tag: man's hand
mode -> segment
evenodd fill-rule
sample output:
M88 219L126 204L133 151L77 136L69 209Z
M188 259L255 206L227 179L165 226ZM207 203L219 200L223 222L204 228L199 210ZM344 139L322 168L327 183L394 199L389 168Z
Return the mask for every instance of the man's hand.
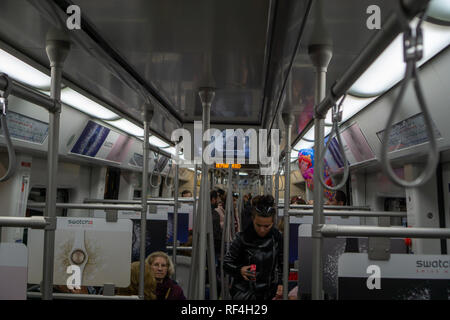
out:
M254 278L256 275L252 272L250 271L251 265L247 265L249 266L245 266L241 267L240 272L242 276L246 281L250 281L249 277L252 278Z

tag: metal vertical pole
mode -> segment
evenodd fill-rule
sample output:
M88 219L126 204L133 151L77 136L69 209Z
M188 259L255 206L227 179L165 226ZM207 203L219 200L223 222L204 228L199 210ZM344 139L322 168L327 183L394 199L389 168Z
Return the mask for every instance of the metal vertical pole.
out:
M308 48L308 52L311 61L316 70L315 97L315 114L314 119L315 131L314 142L315 160L320 159L320 151L324 144L324 117L317 112L317 107L324 98L326 89L326 76L327 68L332 57L332 40L326 27L323 15L323 0L319 0L315 2L314 13L314 25L312 34ZM313 245L312 250L312 300L323 300L323 259L322 255L323 245L323 238L320 229L320 225L324 223L323 208L323 203L324 197L323 193L324 189L318 178L323 174L323 163L315 162L314 175L313 177L314 189L313 193L314 197L313 222L312 229L312 241Z
M238 187L239 194L238 203L238 212L239 224L240 228L239 231L243 231L242 228L242 220L243 222L242 215L244 206L243 199L244 188L242 186L239 174L237 175Z
M50 62L51 70L51 92L50 96L55 102L54 109L49 111L48 163L47 167L48 175L48 184L46 196L45 216L50 220L51 228L45 230L44 239L43 281L42 286L42 298L50 301L53 297L53 277L56 216L57 178L59 143L60 116L61 110L61 87L63 64L69 52L71 44L66 35L61 30L52 30L48 32L46 39L46 51Z
M201 181L200 187L199 202L194 212L193 229L193 239L191 265L190 271L189 290L189 299L198 299L198 288L199 274L198 270L199 260L199 235L201 210L203 209L202 201L205 201L202 197L203 191L203 182ZM203 174L201 180L203 180L204 178ZM197 171L197 167L195 164L195 168Z
M228 299L228 281L229 277L224 275L223 266L223 262L225 251L228 251L229 246L229 242L231 227L234 223L233 216L233 210L232 187L232 177L233 173L231 164L228 169L227 201L226 206L226 213L224 221L224 225L222 238L221 255L221 262L220 260L221 267L220 272L221 270L222 294L222 299Z
M234 239L236 232L235 223L235 219L238 219L239 214L236 216L235 214L237 209L237 205L236 208L234 204L233 187L231 190L231 196L232 216L231 239ZM236 173L236 177L235 181L239 182L239 177L237 171ZM239 188L237 184L234 186L235 190L239 190ZM236 204L238 205L239 198L239 196ZM233 173L232 177L234 175Z
M193 196L193 221L194 223L195 219L197 211L197 185L198 181L197 172L197 165L194 165L195 174L194 175L194 179Z
M268 182L269 194L272 195L273 195L273 177L271 174L269 177L268 175L269 184Z
M278 223L278 215L279 197L279 184L280 172L280 168L277 168L277 170L275 178L275 199L276 209L277 213L275 217L275 225L279 224Z
M323 208L323 188L320 183L319 179L319 175L323 174L322 165L315 161L315 170L313 178L314 188L313 195L314 201L313 214L312 237L313 244L312 261L312 300L323 300L323 260L322 256L323 244L323 237L319 231L318 233L319 225L324 223ZM315 159L319 159L319 151L323 143L324 135L324 120L319 118L314 118L315 128L315 141L314 143Z
M268 192L268 190L267 186L268 186L267 182L267 178L266 174L263 178L264 185L263 189L263 193L265 196Z
M178 164L174 163L175 167L174 186L174 210L173 215L174 213L173 224L173 249L172 258L174 266L174 273L173 278L176 279L176 274L177 266L176 262L177 248L177 243L178 221L178 200L179 178L179 168Z
M323 238L319 229L321 224L324 224L323 206L324 200L324 189L319 180L320 175L323 175L323 163L315 162L315 170L313 178L314 188L314 205L313 214L312 237L313 242L312 263L312 300L318 300L323 299L323 260L322 256L323 244ZM332 55L331 46L327 45L311 45L309 48L310 57L316 69L316 90L315 105L317 106L325 96L326 84L326 74L328 65ZM320 159L320 151L324 144L324 118L316 113L314 118L315 132L314 147L315 155L315 159Z
M206 206L207 210L207 226L206 230L207 234L207 245L206 250L207 248L208 267L208 271L210 290L210 300L217 300L217 296L218 294L217 289L216 266L216 260L214 242L214 236L212 218L212 211L209 193L209 191L207 188L205 193L209 196L206 198L207 202Z
M198 240L198 223L197 200L197 166L195 163L194 168L195 172L194 177L194 183L193 196L194 200L193 205L193 213L192 236L192 244L191 265L189 279L188 299L193 299L196 295L196 284L197 276L196 278L198 268L197 267L197 256L198 248L197 244Z
M200 300L204 300L205 292L205 278L206 256L207 228L207 215L209 211L207 207L207 203L210 203L208 191L209 187L208 182L208 167L205 162L202 154L202 181L201 208L199 218L199 247L198 258L199 262L198 267L199 277L198 286L199 292L198 297ZM215 93L212 88L201 88L199 91L199 95L203 106L202 127L202 135L209 129L210 121L210 111L213 98L214 100ZM202 140L202 153L206 150L206 142Z
M149 152L150 148L149 143L149 128L151 120L153 116L153 112L152 107L148 105L144 105L143 115L144 121L144 130L143 153L142 189L141 202L142 207L141 216L140 243L140 260L139 283L139 299L144 300L145 296L144 292L145 284L145 276L146 242L146 233L147 211L148 206L147 201L148 196L149 162Z
M289 263L289 220L290 198L290 171L291 135L292 127L294 120L293 114L288 113L283 113L283 120L285 124L285 135L286 139L285 146L285 184L284 207L284 212L283 216L284 221L283 242L283 299L287 301L288 295L288 289Z

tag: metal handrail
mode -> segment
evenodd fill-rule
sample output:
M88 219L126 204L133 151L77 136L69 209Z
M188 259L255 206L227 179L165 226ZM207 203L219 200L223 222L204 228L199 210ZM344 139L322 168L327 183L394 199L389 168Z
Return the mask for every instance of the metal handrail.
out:
M325 157L326 152L331 144L333 136L333 134L336 134L338 141L339 147L343 158L344 166L344 174L341 181L337 185L333 187L326 184L324 180L323 174L319 173L319 180L324 188L332 191L336 191L340 189L344 186L347 181L349 174L349 168L348 163L343 146L339 128L339 123L342 119L342 114L341 107L346 97L346 93L337 106L334 104L332 111L332 130L330 134L326 145L324 149L319 152L318 158L318 162L322 165Z
M300 138L300 139L305 141L308 142L314 142L314 139L310 139L303 137Z
M192 246L190 247L182 247L178 246L177 245L176 250L185 251L192 251ZM173 246L166 246L167 250L173 250Z
M353 210L370 211L371 209L370 207L366 206L348 206L328 205L323 205L324 209L337 210ZM313 205L303 205L291 204L289 209L313 209ZM284 204L280 204L279 203L278 208L284 208Z
M83 203L99 203L120 204L139 204L143 201L139 200L126 200L100 199L84 199ZM163 202L169 204L173 204L174 202L174 198L148 198L147 201L150 204L155 204L151 202ZM178 198L178 202L189 203L193 203L194 201L192 197L190 198Z
M14 174L16 170L17 164L15 151L14 146L11 140L11 136L8 129L7 121L8 101L8 97L12 89L12 83L8 75L0 72L0 77L5 79L6 83L6 86L3 92L0 96L0 104L2 108L0 111L0 115L1 129L6 143L8 155L8 167L5 174L0 178L0 183L9 180Z
M142 205L129 205L95 204L91 204L71 203L56 203L56 208L75 209L82 209L105 210L121 210L142 211ZM27 205L28 208L45 208L46 203L33 202L29 202Z
M324 216L332 216L353 217L351 216L360 217L406 217L408 213L404 212L400 212L378 211L351 211L329 210L324 210L323 213ZM289 216L313 216L313 210L289 210Z
M139 300L139 297L135 295L129 296L118 296L120 295L113 296L109 296L90 294L71 294L57 293L53 293L52 295L54 299L69 300L112 300L116 301L121 300ZM42 298L42 294L41 293L33 292L28 292L27 295L28 298Z
M40 216L24 217L7 217L1 216L0 219L0 227L18 227L38 229L44 229L50 224L45 218Z
M359 226L343 226L331 224L325 224L320 227L321 234L326 237L336 237L340 236L353 237L351 236L360 237L392 237L407 238L405 237L414 238L439 238L441 239L450 238L450 229L438 228L416 228L394 227Z

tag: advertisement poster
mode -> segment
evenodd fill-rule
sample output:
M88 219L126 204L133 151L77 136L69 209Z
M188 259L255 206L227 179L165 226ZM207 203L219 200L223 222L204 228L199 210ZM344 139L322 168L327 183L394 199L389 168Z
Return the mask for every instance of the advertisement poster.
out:
M150 253L157 251L162 251L166 252L167 232L167 213L157 214L151 214L147 212L145 249L145 254L146 258ZM137 211L120 211L118 213L118 219L131 219L132 225L131 257L131 261L138 261L140 258L141 234L141 214ZM94 217L105 219L106 215L105 211L99 210L94 210Z
M338 285L339 291L339 299L355 299L410 300L450 300L450 255L444 255L391 254L389 261L377 261L369 260L367 254L349 253L345 253L339 259L339 281ZM368 272L368 270L374 270L375 266L379 280L378 287L368 288L367 282L369 277L375 274L373 271Z
M26 300L27 284L27 275L28 257L27 248L25 245L17 243L0 243L0 300Z
M43 122L23 115L12 111L8 111L6 119L8 127L11 137L16 139L39 144L43 144L48 135L49 126L48 123ZM3 135L3 131L1 131L1 135Z
M187 242L188 238L189 213L182 212L178 212L177 240L181 243L183 243ZM169 244L173 244L173 225L174 213L172 212L168 212L167 235Z
M128 219L121 219L116 222L106 222L105 219L92 218L58 217L55 235L54 268L54 277L53 281L55 285L66 285L71 274L67 274L67 268L72 265L79 266L81 273L81 286L102 286L107 283L111 283L118 287L128 287L130 279L130 265L132 233L132 222ZM38 284L42 281L44 230L30 229L28 233L28 258L29 262L28 277L28 283Z
M130 160L129 161L129 165L134 166L140 168L144 167L143 166L143 156L142 154L134 153Z
M70 151L70 153L119 163L122 163L129 152L134 142L133 138L118 133L112 130L90 120L89 120L85 128Z
M355 123L341 132L341 138L346 159L350 165L351 165L376 158L361 130L358 124ZM333 174L339 172L344 166L344 159L341 153L337 137L334 137L331 142L328 151L325 155L325 158L328 164L330 172Z
M423 114L420 113L397 123L393 125L389 137L388 146L388 150L391 151L399 150L405 148L423 143L428 142L429 138L427 133ZM432 120L431 121L433 126L434 132L436 138L441 138L441 135L439 131ZM384 130L376 133L380 141L382 143L384 135Z

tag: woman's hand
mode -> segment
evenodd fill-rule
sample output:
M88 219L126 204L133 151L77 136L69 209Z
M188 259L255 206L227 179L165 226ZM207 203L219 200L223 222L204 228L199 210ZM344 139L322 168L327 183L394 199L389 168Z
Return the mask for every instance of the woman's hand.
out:
M276 295L276 297L282 298L283 294L283 287L282 285L278 285Z
M247 265L249 266L245 266L241 267L240 272L242 276L246 281L250 281L249 277L254 279L255 275L254 273L250 271L251 265Z

